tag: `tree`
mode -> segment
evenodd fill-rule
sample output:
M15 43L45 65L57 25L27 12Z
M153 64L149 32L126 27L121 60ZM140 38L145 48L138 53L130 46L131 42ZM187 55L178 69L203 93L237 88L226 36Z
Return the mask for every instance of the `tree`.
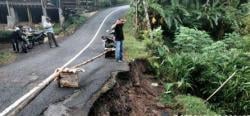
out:
M146 4L148 4L148 12L144 14L149 14L149 20L146 15L146 18L147 22L155 22L151 20L153 19L158 21L163 19L164 23L157 26L163 26L164 24L168 25L166 30L170 33L174 33L180 26L194 27L199 29L208 31L208 32L216 38L222 38L226 32L230 32L239 28L241 22L237 19L241 16L240 9L240 7L242 3L246 3L245 2L244 0L238 1L240 0L169 0L145 0ZM156 19L157 16L161 16L157 18Z

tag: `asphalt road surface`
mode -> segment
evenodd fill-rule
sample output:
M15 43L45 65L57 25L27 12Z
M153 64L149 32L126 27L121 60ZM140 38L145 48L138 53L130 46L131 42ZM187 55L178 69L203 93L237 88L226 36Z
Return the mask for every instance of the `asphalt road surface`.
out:
M86 21L84 25L78 29L75 33L59 43L61 47L50 49L47 44L36 48L30 53L23 55L15 62L11 64L0 67L0 112L26 93L43 80L53 73L55 69L64 65L68 61L90 42L104 19L108 14L115 10L119 10L118 11L109 16L102 27L96 38L93 42L70 66L81 62L99 54L99 53L103 52L103 43L101 39L101 35L107 35L106 30L110 28L114 21L125 14L129 6L121 6L100 11L92 17ZM75 93L78 92L79 94L78 100L72 100L72 102L67 102L66 107L67 105L73 109L77 109L84 112L85 111L79 108L84 108L84 104L86 104L93 93L95 93L100 87L108 78L112 71L121 70L124 68L120 63L116 63L113 59L105 59L103 57L83 67L87 71L81 74L80 89L64 88L58 88L57 83L53 82L27 106L17 115L22 116L32 116L43 115L43 112L48 108L50 104L55 104L61 101Z

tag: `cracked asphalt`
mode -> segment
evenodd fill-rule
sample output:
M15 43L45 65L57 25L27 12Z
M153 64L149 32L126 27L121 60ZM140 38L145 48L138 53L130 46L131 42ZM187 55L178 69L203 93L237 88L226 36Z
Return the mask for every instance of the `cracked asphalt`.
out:
M26 93L43 80L53 73L55 69L62 66L90 42L105 17L111 12L117 9L121 9L120 10L111 15L104 24L100 32L97 37L87 50L81 54L70 66L81 62L99 54L99 53L103 52L103 43L101 39L101 35L106 35L106 30L109 29L116 19L123 16L128 10L129 6L121 6L119 7L111 8L104 10L100 11L96 14L87 20L84 25L79 28L76 32L59 43L61 47L50 49L47 44L38 46L33 50L30 53L21 55L19 59L13 63L0 67L0 112ZM17 115L22 116L32 116L43 115L43 112L48 108L50 104L54 104L58 102L62 101L73 94L80 91L81 95L77 101L72 101L70 108L74 109L84 108L84 104L86 104L90 98L101 86L109 77L111 72L124 69L124 66L116 62L112 59L106 59L103 57L98 59L92 63L88 64L83 67L86 71L80 75L81 79L80 83L81 87L79 89L65 88L58 88L57 83L53 82L40 94Z

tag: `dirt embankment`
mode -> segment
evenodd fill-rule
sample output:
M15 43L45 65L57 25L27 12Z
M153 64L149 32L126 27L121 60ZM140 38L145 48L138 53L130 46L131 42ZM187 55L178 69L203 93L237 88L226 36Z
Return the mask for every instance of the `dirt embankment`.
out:
M130 72L125 74L123 73L119 73L116 78L117 82L114 87L104 94L100 96L100 97L94 104L89 114L91 116L161 116L165 116L170 115L170 109L164 105L160 103L159 98L160 100L160 95L163 91L163 89L162 85L157 85L157 80L151 76L150 76L146 73L150 71L148 67L149 66L147 61L145 60L139 59L141 60L135 60L134 62L130 63Z

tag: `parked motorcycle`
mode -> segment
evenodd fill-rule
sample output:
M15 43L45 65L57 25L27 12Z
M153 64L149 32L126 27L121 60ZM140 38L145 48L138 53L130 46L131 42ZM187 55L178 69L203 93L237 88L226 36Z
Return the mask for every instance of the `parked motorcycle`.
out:
M21 46L21 50L23 53L27 53L28 51L28 49L32 49L33 47L33 46L29 41L28 36L24 35L23 35L21 40L20 41Z
M29 34L27 34L29 42L32 43L32 47L33 47L37 44L35 43L39 44L39 45L44 43L44 39L46 36L45 32L43 31L34 31L30 32Z
M104 47L105 51L107 49L114 49L113 51L110 51L105 54L105 58L115 58L115 49L116 48L114 35L114 31L107 30L106 32L110 34L109 35L103 36L101 37L104 43Z

